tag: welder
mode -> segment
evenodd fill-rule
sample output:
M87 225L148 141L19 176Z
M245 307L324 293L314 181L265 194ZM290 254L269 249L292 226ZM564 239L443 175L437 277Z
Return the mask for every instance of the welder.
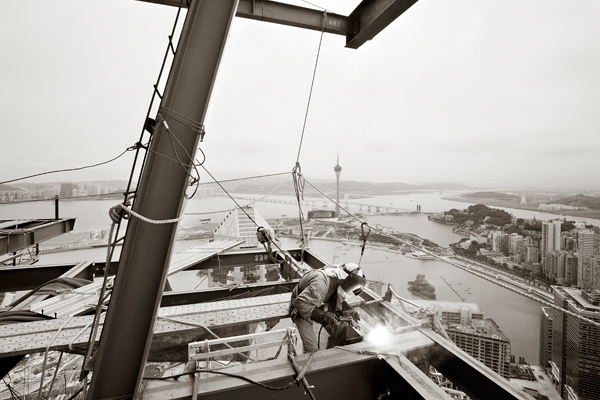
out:
M350 306L346 300L347 296L351 293L359 295L365 286L366 280L364 273L356 263L347 263L339 265L327 265L322 268L313 270L305 274L300 280L297 286L293 289L289 309L289 315L296 325L303 343L304 353L316 352L319 348L312 321L319 323L329 334L327 348L343 344L346 338L347 322L340 322L340 316L344 316L358 322L360 318L359 313Z

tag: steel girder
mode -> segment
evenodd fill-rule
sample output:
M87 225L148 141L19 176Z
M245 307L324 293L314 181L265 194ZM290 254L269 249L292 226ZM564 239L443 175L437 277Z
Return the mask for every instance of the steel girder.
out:
M325 32L340 35L346 36L346 47L356 49L374 37L415 3L418 0L363 0L349 16L345 16L328 12L326 21ZM251 19L307 29L319 31L323 30L324 15L323 11L267 0L240 0L236 16L243 18ZM182 2L178 0L139 0L147 2L178 7ZM183 2L184 8L187 3Z
M22 250L41 242L72 231L75 223L75 218L53 220L49 219L33 220L28 220L0 221L0 255L11 253Z
M203 125L231 23L237 6L237 0L192 0L186 16L176 53L162 98L160 116L167 123L157 123L152 138L133 206L134 211L153 220L173 219L181 215L189 180L190 166L193 162L201 134L190 125ZM152 224L133 218L128 225L120 263L123 267L117 276L98 350L95 357L92 381L88 395L92 399L104 399L129 397L137 393L148 355L157 313L166 278L178 224ZM172 158L182 158L182 164L173 162Z
M449 341L427 329L419 329L423 333L434 341L434 345L428 349L425 357L432 366L449 380L455 384L472 399L499 400L511 400L520 399L524 400L529 398L525 393L518 390L507 381L482 363L478 361Z
M228 298L242 298L260 296L264 296L291 292L298 282L298 280L293 280L288 282L273 282L249 285L231 288L225 287L214 288L206 290L173 292L163 293L161 301L161 307L167 307L180 305L201 303L209 301L213 301Z
M347 38L346 47L350 48L357 49L367 41L371 40L380 32L409 8L418 0L363 0L357 8L348 16L354 27L353 31L347 34Z

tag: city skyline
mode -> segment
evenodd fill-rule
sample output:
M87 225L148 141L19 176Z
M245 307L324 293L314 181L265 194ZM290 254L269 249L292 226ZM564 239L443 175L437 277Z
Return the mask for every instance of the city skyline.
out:
M345 180L413 183L454 182L480 187L598 188L600 118L596 111L600 103L600 83L596 72L600 66L600 51L594 42L599 33L600 3L582 0L576 7L557 1L499 2L456 1L452 3L420 0L377 37L358 50L345 49L343 37L324 35L300 161L305 176L323 176L330 166L334 148L343 155ZM0 97L5 114L3 127L4 147L14 149L3 157L0 181L44 171L92 164L113 158L137 141L177 9L141 2L53 0L23 7L20 1L7 1L2 5L0 48L11 62L0 65L0 81L5 89ZM320 33L235 18L206 123L206 136L202 146L207 156L206 167L219 179L228 179L247 176L292 170L296 157ZM115 162L93 170L69 173L69 180L127 179L133 158L131 152ZM326 0L319 3L343 15L355 4ZM269 164L254 162L268 156ZM40 180L63 179L49 176Z

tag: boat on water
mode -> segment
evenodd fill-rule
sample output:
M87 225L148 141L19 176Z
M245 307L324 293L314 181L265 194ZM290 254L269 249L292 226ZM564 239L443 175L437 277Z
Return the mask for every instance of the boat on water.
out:
M436 258L431 255L424 252L422 251L416 250L408 254L406 254L408 257L421 260L433 260Z

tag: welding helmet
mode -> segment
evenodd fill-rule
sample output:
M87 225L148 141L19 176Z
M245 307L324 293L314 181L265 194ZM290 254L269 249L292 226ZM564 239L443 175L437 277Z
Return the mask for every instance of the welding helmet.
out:
M346 264L342 264L342 267L349 276L340 283L340 287L347 293L354 293L357 297L361 293L366 284L366 279L363 272L357 264L353 263Z

